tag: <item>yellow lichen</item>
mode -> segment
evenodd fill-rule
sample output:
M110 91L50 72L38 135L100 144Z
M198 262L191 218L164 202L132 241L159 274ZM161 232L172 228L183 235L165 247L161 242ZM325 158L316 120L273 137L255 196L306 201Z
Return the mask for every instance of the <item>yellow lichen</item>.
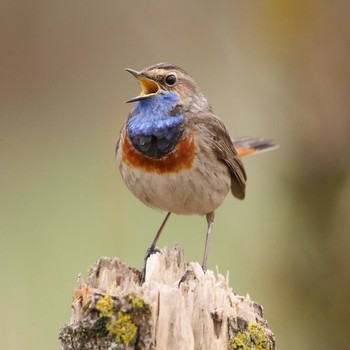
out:
M250 323L247 328L244 332L239 332L233 340L232 343L232 349L243 350L270 350L270 344L266 337L263 329L259 323Z
M117 341L122 342L127 346L129 346L130 342L133 341L137 334L137 326L132 322L130 314L118 311L118 318L112 317L110 321L106 326L108 331L116 336Z
M118 311L114 308L113 310L113 298L107 294L98 301L96 305L96 309L100 312L100 317L106 317L106 328L109 333L115 336L117 342L125 344L127 347L135 339L138 331L138 327L135 324L132 319L132 314L133 310L136 312L144 307L145 303L143 299L139 296L135 296L131 294L126 297L126 305L129 305L122 311Z
M239 332L235 338L234 339L232 345L233 345L233 349L247 349L246 346L246 345L249 341L249 339L245 331L244 333Z
M144 300L139 296L138 295L134 296L133 295L129 295L129 299L131 300L131 305L132 303L133 308L138 309L143 308L145 304Z
M113 314L113 303L112 299L110 295L107 294L99 300L96 305L96 309L100 312L100 316L103 317L111 317Z
M248 331L249 329L251 340L255 343L257 350L269 349L270 347L264 331L259 323L250 323L248 326Z

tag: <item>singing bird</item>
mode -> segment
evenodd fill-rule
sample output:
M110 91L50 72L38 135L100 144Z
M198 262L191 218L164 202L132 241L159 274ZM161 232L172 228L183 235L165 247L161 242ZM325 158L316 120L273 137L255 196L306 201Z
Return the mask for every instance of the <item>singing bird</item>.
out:
M140 95L126 102L136 102L122 129L116 148L116 157L122 178L131 192L147 206L168 212L146 253L142 278L143 280L147 259L156 249L156 243L171 213L182 215L205 215L208 223L202 267L206 272L209 245L211 238L215 211L222 203L229 191L238 199L244 199L247 179L241 156L269 150L278 147L272 142L262 138L231 138L223 122L214 113L201 89L186 71L172 64L166 63L159 63L139 71L127 68L126 70L140 82L142 91Z

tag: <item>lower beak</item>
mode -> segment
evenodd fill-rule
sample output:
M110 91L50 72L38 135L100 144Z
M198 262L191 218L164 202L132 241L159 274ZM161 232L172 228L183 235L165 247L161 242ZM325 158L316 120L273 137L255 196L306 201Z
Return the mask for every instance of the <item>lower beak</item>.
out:
M159 84L153 80L147 77L143 74L139 72L129 68L124 69L132 74L136 79L138 79L141 85L142 90L139 96L137 96L125 102L128 103L133 102L149 98L158 94L161 89Z

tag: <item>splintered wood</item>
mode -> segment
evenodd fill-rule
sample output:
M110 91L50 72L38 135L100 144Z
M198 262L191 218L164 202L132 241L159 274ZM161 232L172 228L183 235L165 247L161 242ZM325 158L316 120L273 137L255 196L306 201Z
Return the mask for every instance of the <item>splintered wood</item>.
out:
M186 264L182 249L176 246L170 250L166 248L159 253L154 254L148 259L145 284L140 285L139 281L140 271L128 267L117 258L102 258L92 267L86 282L79 276L73 299L71 321L61 328L60 337L63 350L94 349L104 350L121 349L195 350L204 349L213 350L220 349L275 349L275 338L263 318L262 307L250 299L249 295L243 296L235 295L229 286L227 277L211 271L204 273L200 265L194 262ZM193 271L179 286L179 281L187 270Z

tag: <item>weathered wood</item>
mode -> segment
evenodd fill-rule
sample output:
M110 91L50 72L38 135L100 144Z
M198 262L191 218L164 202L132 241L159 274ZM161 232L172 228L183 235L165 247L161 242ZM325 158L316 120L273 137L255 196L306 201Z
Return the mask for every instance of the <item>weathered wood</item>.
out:
M63 326L60 333L60 341L64 350L91 349L95 350L130 349L186 350L213 349L275 349L274 336L263 317L262 307L250 299L249 295L243 296L235 295L228 284L228 278L210 271L203 273L200 264L193 262L186 264L182 249L176 246L172 249L164 249L148 258L145 284L139 285L140 271L128 267L117 258L101 258L91 269L90 274L86 281L79 276L73 299L71 320L69 324ZM194 271L179 287L179 281L187 269Z

